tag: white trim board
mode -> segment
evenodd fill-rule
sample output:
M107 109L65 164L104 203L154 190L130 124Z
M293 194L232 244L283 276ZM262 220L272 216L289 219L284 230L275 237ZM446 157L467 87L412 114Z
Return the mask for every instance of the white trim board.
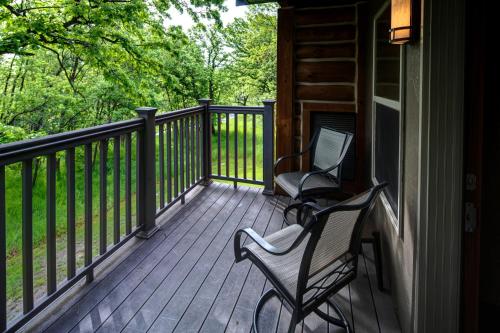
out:
M460 324L461 264L463 148L464 86L464 44L465 38L464 23L465 9L464 0L427 0L422 2L423 23L421 49L421 76L420 87L421 93L419 146L419 198L415 248L413 306L413 331L417 333L424 332L459 332Z
M377 63L376 62L376 50L377 46L376 33L376 21L390 5L390 0L381 5L379 9L373 18L372 25L373 36L372 37L372 91L371 96L372 100L371 127L371 177L373 184L380 184L376 177L375 153L376 119L376 103L385 106L399 112L399 146L398 159L399 163L398 186L398 213L395 212L389 202L384 192L381 193L381 203L392 225L399 237L403 238L403 229L404 225L403 221L404 207L403 195L404 191L404 184L403 180L404 170L404 164L405 122L405 98L406 72L405 59L406 53L400 45L399 99L397 101L375 95Z

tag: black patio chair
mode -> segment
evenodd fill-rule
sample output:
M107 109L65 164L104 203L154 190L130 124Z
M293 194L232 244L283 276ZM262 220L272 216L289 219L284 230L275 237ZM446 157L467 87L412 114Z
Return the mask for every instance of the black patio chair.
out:
M333 192L342 192L342 165L353 138L352 133L340 131L328 127L322 126L316 131L307 148L303 151L299 153L281 157L274 163L274 180L286 193L299 202L289 205L284 212L284 220L289 226L288 213L293 209L298 209L297 214L297 221L300 225L302 203L315 200ZM294 171L277 174L277 167L285 160L303 155L310 151L311 155L312 167L310 172Z
M339 307L329 298L356 278L358 258L361 248L362 229L377 197L386 184L381 184L348 200L327 208L322 209L314 203L306 203L314 212L303 225L294 224L263 238L250 228L238 230L235 235L234 246L236 263L249 258L265 275L274 287L265 293L258 302L254 311L253 330L258 333L258 319L260 311L267 301L276 296L292 314L288 332L294 332L297 324L313 312L328 322L344 328L348 332L352 332L349 323ZM325 302L333 308L339 318L331 317L318 309ZM246 245L241 245L241 237L244 233L254 241Z

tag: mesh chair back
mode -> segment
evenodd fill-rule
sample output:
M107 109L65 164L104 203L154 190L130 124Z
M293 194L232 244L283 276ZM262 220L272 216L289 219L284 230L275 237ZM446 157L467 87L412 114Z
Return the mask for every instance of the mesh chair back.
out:
M312 255L309 271L309 276L313 276L349 252L353 238L353 232L359 229L355 227L360 221L360 216L366 207L353 210L341 210L330 213L326 220L324 227L318 240ZM342 205L357 205L365 203L369 197L372 191L367 191L351 199L347 202L342 203Z
M342 160L345 155L344 150L348 150L352 135L349 133L341 132L325 127L320 127L314 150L313 163L313 169L320 169L324 170L342 162ZM335 177L336 179L340 178L340 167L329 172L331 176Z

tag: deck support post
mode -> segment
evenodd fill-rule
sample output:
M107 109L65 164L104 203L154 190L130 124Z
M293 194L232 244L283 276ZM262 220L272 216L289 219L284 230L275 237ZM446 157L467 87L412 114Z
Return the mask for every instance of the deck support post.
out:
M142 231L136 236L147 239L159 230L156 224L156 172L155 168L156 158L155 147L156 149L155 124L155 115L158 108L143 107L135 109L139 117L144 119L144 127L138 134L138 150L137 154L138 180L138 195L140 199L137 213L139 220L142 225Z
M208 186L211 182L210 175L212 174L211 165L211 131L210 110L209 110L212 99L199 99L199 103L205 108L203 115L202 127L203 131L202 135L203 147L203 157L202 166L203 180L202 185Z
M274 110L275 100L263 100L264 107L263 126L263 178L265 187L263 193L265 195L273 195L274 193L273 171L274 157Z

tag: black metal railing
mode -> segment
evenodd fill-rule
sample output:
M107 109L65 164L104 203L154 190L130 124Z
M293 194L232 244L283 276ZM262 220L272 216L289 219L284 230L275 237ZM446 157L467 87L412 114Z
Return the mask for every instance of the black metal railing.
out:
M202 173L203 151L203 120L206 115L205 106L199 106L156 116L156 129L158 140L158 146L157 153L159 182L157 186L157 192L159 195L157 198L158 209L156 215L160 215L179 200L184 203L185 194L205 180Z
M141 221L137 220L136 227L132 227L132 191L131 187L132 151L132 136L139 138L143 132L143 122L140 118L128 121L121 122L49 136L37 139L13 143L0 146L0 302L0 331L14 331L38 313L82 278L86 277L87 281L92 281L94 268L126 242L142 230ZM7 324L6 255L6 222L9 217L6 213L5 173L6 165L20 164L22 183L22 229L18 232L22 233L22 289L23 315L12 323ZM45 243L46 249L46 295L36 301L34 296L33 237L33 163L45 159L46 179ZM108 141L113 140L114 205L114 234L112 246L108 246L107 231L106 177L101 177L99 187L101 202L100 208L99 255L93 256L92 238L93 214L92 200L93 184L93 151L100 149L100 171L107 170ZM66 279L61 283L57 282L56 215L56 180L57 156L64 155L66 184L66 237L67 241L66 252ZM84 262L83 267L77 269L75 202L76 191L75 184L75 150L83 147L84 199L84 233L83 250ZM120 145L125 145L125 230L120 230Z
M199 184L209 185L211 179L264 185L264 194L273 194L272 165L274 158L274 142L273 101L265 101L263 107L242 107L212 106L209 100L200 100L200 106L167 113L156 116L157 108L137 108L139 118L30 140L0 145L0 332L14 332L22 326L84 277L89 282L93 280L95 268L134 236L149 238L157 231L156 218L178 201L184 203L185 195ZM22 227L20 231L22 243L22 314L8 321L7 276L7 222L10 218L6 212L6 168L18 165L22 181ZM45 161L46 177L45 199L46 295L35 300L34 278L33 201L33 162ZM64 160L66 210L65 214L66 260L63 266L58 259L56 214L62 214L56 208L57 195L56 174ZM77 168L76 152L82 155L83 193L77 193L75 176ZM83 226L76 225L76 195L83 196ZM93 208L93 181L98 183L98 222ZM77 228L84 228L82 245L77 249ZM57 270L65 265L66 275L62 281ZM78 250L82 251L83 263L77 265ZM111 227L108 222L108 211L112 212ZM113 175L109 186L108 172L110 168ZM112 207L108 205L110 188ZM98 230L93 230L94 222Z
M226 106L208 105L210 117L210 127L214 138L208 142L217 149L209 149L211 156L207 159L211 161L208 177L215 179L233 181L235 186L238 182L261 185L265 186L264 193L269 194L273 192L272 177L272 167L274 160L274 120L273 116L274 106L274 101L264 101L264 107Z

